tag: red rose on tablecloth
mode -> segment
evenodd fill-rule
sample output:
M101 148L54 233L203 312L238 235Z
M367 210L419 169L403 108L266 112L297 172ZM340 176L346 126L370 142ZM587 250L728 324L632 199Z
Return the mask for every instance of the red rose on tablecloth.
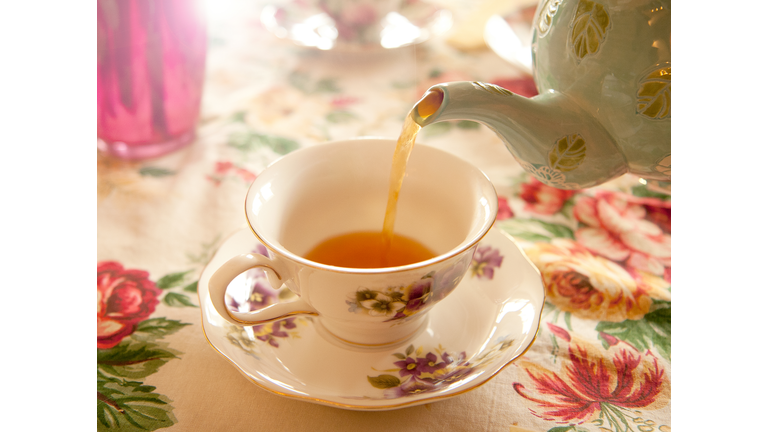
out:
M162 291L149 279L146 271L126 269L118 262L107 261L99 263L97 269L97 348L106 349L114 347L125 337L131 334L135 329L136 324L150 316L159 302L158 297Z
M671 237L658 225L648 218L648 208L655 209L650 213L656 221L671 221L670 204L654 198L639 198L624 194L598 190L595 197L581 196L577 201L574 208L574 216L588 227L578 228L575 234L578 242L594 253L617 262L623 262L629 270L637 270L664 277L671 265Z
M572 197L576 191L559 189L547 185L530 176L529 182L521 184L521 191L520 198L526 202L525 209L538 214L547 215L551 215L556 213L561 210L565 201Z

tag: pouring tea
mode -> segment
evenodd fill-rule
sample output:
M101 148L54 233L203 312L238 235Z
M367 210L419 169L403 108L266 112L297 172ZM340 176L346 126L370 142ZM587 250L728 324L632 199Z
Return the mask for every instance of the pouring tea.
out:
M622 1L618 0L544 0L535 14L532 46L534 78L540 95L532 98L522 97L496 85L478 82L451 82L431 86L411 112L413 121L423 127L433 123L450 120L471 120L485 125L496 133L523 168L543 183L562 189L575 189L595 186L628 172L650 180L668 182L671 178L671 50L670 46L671 2L663 0Z

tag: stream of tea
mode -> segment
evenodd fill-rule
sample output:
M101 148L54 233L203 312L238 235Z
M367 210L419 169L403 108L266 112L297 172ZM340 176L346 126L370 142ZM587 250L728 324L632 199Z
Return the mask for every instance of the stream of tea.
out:
M394 227L398 201L402 184L404 179L408 159L413 148L417 134L421 130L421 126L414 121L415 117L427 118L436 112L443 100L443 93L435 91L430 91L413 107L406 117L402 130L397 142L390 173L388 198L382 231L383 255L386 256L391 247L394 231Z

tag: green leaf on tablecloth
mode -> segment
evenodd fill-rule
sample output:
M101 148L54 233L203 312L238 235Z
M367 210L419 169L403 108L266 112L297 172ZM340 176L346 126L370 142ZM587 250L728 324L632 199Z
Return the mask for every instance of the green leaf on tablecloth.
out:
M459 120L456 124L458 128L463 129L478 129L480 126L480 124L476 122L467 120Z
M589 430L584 428L579 427L574 425L569 425L571 426L561 426L552 428L547 431L548 432L570 432L568 431L577 432L589 432Z
M341 90L336 83L335 79L327 78L318 81L315 87L314 92L337 93L341 91Z
M154 392L156 387L133 381L128 381L107 377L97 372L97 431L123 431L127 432L140 431L150 431L169 427L178 421L172 413L173 408L170 404L171 400L165 396Z
M550 241L554 238L563 238L574 239L573 230L565 225L547 222L537 219L510 218L496 223L496 226L503 231L519 239L533 242L544 241Z
M188 296L184 294L179 293L169 292L163 298L163 303L169 306L174 307L199 307L191 302Z
M367 376L368 380L372 386L381 389L386 389L398 386L400 385L400 379L392 375L387 374L383 374L376 377Z
M156 286L161 289L168 289L182 284L187 274L191 272L189 269L188 271L173 273L166 275L162 277L156 282Z
M195 293L199 292L198 291L198 281L196 281L189 284L183 288L183 291Z
M233 114L232 113L231 120L234 122L245 123L245 116L247 115L247 111L238 111Z
M337 124L340 123L344 123L358 118L356 115L346 110L334 110L327 114L325 118L328 122Z
M151 318L138 323L134 331L131 335L132 338L139 341L146 341L148 342L157 340L169 335L190 324L164 318Z
M666 360L671 360L671 302L657 302L661 307L645 315L643 319L637 320L627 320L618 323L608 322L600 322L596 328L597 332L602 332L631 344L639 350L646 350L654 347ZM604 347L608 347L608 341L600 335Z
M262 134L254 132L237 132L230 135L227 145L243 152L248 153L257 149L265 146L277 153L283 155L297 149L300 145L294 140L278 136Z
M307 94L314 93L337 93L341 91L337 84L335 79L329 78L320 79L315 83L313 84L308 74L296 72L294 72L289 75L288 80L292 86Z
M418 84L418 80L411 80L407 81L393 81L391 84L392 88L400 90L402 89L406 89L414 87Z
M135 379L143 378L154 373L164 364L171 359L178 358L177 353L167 348L164 344L128 339L124 339L121 343L110 349L97 349L97 365L98 369L112 376Z
M448 132L452 127L452 123L448 122L439 122L428 125L421 130L418 137L431 137L443 134Z
M666 194L654 191L643 185L637 185L632 187L632 195L639 197L645 197L656 198L667 201L667 200L671 199L671 195Z
M557 212L569 219L573 219L573 210L572 210L575 205L575 195L574 195L563 202L562 208Z
M140 168L139 173L141 176L158 177L170 176L175 174L175 172L164 168L156 167L147 166Z

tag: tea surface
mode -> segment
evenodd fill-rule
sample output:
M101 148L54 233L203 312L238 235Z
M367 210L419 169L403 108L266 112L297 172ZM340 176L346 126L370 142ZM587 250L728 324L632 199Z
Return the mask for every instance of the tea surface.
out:
M386 245L381 232L371 231L369 232L354 232L332 237L319 243L308 253L303 257L316 262L340 267L357 268L375 268L394 267L423 261L433 258L436 254L414 239L393 233L390 243Z

